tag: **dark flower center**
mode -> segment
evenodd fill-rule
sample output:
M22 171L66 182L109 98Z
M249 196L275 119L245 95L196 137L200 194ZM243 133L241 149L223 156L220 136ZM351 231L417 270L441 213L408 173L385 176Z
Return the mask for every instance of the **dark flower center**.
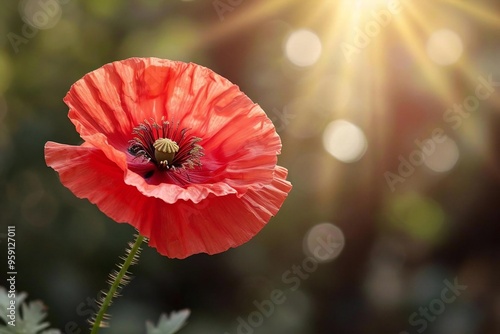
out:
M129 143L128 152L135 158L142 158L142 162L152 162L160 170L192 169L196 166L201 166L200 158L203 156L203 148L197 144L202 138L189 135L189 129L185 128L179 130L179 124L174 126L170 122L162 120L161 125L153 121L151 122L145 121L133 129L134 138ZM152 171L144 176L151 175L155 172Z

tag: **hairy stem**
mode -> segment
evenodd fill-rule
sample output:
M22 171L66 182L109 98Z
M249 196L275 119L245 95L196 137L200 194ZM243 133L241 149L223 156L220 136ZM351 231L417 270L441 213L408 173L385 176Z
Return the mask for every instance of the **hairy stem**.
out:
M135 242L129 244L130 248L127 249L127 256L122 258L124 261L122 265L118 267L120 271L115 271L111 274L109 279L110 287L108 292L104 294L105 298L100 301L101 304L98 312L94 319L90 321L92 325L91 334L98 334L102 321L107 318L106 313L107 308L111 305L113 298L117 296L120 289L130 281L130 277L127 271L129 267L137 262L140 251L140 247L145 238L139 234L137 234Z

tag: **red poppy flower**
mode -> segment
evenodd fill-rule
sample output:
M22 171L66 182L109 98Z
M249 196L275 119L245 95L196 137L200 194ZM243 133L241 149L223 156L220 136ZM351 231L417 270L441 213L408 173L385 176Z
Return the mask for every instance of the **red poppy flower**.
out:
M168 257L181 258L200 252L215 254L244 243L253 237L278 211L291 188L291 184L286 180L287 169L276 165L281 143L272 123L261 108L255 104L232 83L208 69L198 65L154 58L133 58L108 64L86 75L74 84L64 99L70 109L69 116L84 142L80 147L48 142L45 146L46 163L59 173L61 182L78 197L87 199L98 206L101 211L117 222L130 224L149 240L149 245Z

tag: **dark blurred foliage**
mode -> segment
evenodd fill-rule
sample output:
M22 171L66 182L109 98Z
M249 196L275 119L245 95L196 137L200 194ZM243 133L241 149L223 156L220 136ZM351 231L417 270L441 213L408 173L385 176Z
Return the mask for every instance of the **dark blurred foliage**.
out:
M443 111L474 93L477 77L492 74L500 81L499 6L497 1L418 1L431 29L454 28L465 40L461 66L431 66L414 55L425 54L426 29L419 29L412 44L405 41L394 22L362 52L357 66L347 66L341 47L347 29L341 31L342 18L335 14L343 1L169 1L65 0L38 30L25 24L27 2L4 2L0 16L0 188L1 234L9 224L17 226L17 288L48 304L50 324L63 330L82 328L82 334L95 297L134 233L133 227L114 223L86 200L79 200L60 184L56 173L44 165L43 146L49 140L72 144L81 143L62 100L70 85L84 75L108 62L135 56L152 56L201 63L234 82L269 114L282 137L284 147L279 163L287 168L294 188L279 214L250 243L216 256L196 255L181 261L163 257L146 246L139 264L131 269L136 277L110 309L112 328L101 333L145 333L144 320L157 320L160 313L189 307L193 313L182 333L237 333L238 316L245 320L259 309L253 303L268 300L275 288L286 292L286 298L253 333L293 334L354 333L415 333L424 326L411 316L423 307L438 307L442 290L456 280L468 288L427 323L426 333L500 333L500 272L497 265L500 257L500 153L500 96L498 90L456 131L442 121ZM400 155L407 158L416 147L415 140L428 138L435 128L442 128L457 145L460 159L451 170L441 174L421 165L391 193L385 177L387 171L397 173ZM308 231L323 221L339 227L345 239L345 246L336 260L322 263L297 285L285 279L299 277L292 268L306 264ZM344 164L328 154L322 144L322 133L331 121L343 118L359 125L366 137L368 148L362 159ZM294 66L284 54L285 40L293 30L301 28L316 30L324 46L318 68ZM349 91L348 103L338 108L343 88ZM373 66L372 57L382 57L384 67ZM437 88L448 86L448 96ZM433 85L443 77L446 84ZM329 40L334 29L340 32Z

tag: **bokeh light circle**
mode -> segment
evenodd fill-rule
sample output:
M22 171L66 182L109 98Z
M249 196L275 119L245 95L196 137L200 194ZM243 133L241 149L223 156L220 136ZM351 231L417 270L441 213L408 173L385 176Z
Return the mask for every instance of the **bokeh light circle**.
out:
M285 53L287 58L295 65L303 67L310 66L317 62L322 53L322 45L318 36L312 31L305 29L301 29L293 32L287 38L285 45Z
M459 159L460 155L459 149L456 143L451 138L447 138L443 143L436 144L435 152L429 156L425 158L424 164L430 169L436 172L447 172L451 170L457 163Z
M387 219L396 227L404 231L415 240L422 240L430 244L438 242L445 235L447 226L446 214L438 202L423 196L417 193L408 193L401 196L396 196L388 201L387 214Z
M62 9L59 1L54 0L50 1L32 0L23 0L19 2L18 9L21 16L24 21L31 26L37 29L48 29L52 28L60 21L62 14Z
M427 43L427 53L431 60L437 64L445 66L450 65L458 61L463 52L463 44L461 39L458 34L450 30L446 29L442 29L435 32L431 35Z
M319 262L322 263L331 261L338 257L342 251L345 245L345 238L341 229L331 223L325 222L326 223L321 223L314 226L308 231L304 239L303 248L305 254L312 257Z
M347 163L358 161L363 156L367 149L367 141L363 132L360 128L353 124L344 120L337 120L328 124L323 133L323 143L324 147L332 156L341 161Z

